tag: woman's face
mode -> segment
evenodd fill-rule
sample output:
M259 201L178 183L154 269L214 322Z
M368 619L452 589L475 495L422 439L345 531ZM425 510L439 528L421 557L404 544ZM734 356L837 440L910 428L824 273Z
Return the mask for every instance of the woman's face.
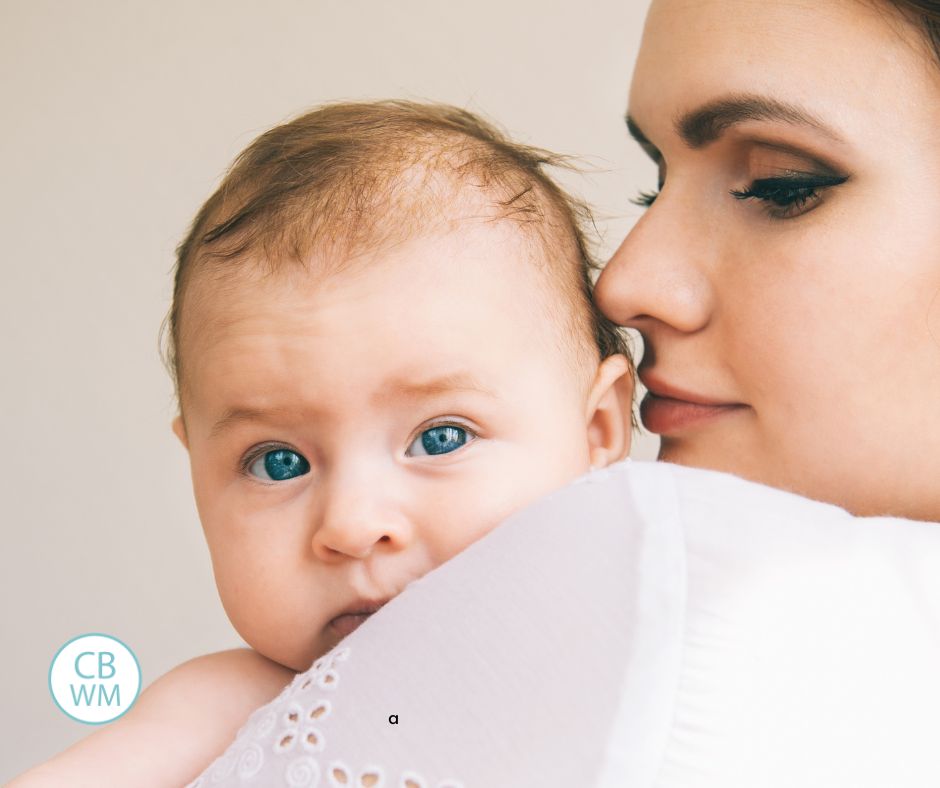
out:
M889 513L924 519L940 519L940 68L915 29L897 16L889 4L847 0L653 0L629 98L629 129L658 166L660 193L616 253L597 284L597 302L613 320L640 330L646 343L640 376L651 392L641 408L646 427L662 436L662 460L728 471L867 514Z

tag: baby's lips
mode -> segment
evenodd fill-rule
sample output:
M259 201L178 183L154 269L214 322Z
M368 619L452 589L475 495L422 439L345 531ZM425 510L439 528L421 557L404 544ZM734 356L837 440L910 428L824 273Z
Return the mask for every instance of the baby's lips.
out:
M344 637L350 634L354 631L372 615L372 613L355 613L351 614L343 614L331 620L330 627L337 633Z

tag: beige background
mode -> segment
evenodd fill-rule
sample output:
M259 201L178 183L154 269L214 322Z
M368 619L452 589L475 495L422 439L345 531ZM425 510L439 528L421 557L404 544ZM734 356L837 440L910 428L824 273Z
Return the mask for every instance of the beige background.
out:
M437 0L311 0L167 2L0 0L2 267L0 344L2 348L2 484L3 714L0 731L0 783L91 732L56 709L47 688L47 670L57 648L77 634L94 631L117 635L137 653L145 684L191 656L242 644L220 606L190 490L186 456L170 432L173 393L157 352L158 327L169 305L173 251L197 207L208 196L234 155L263 130L325 99L399 97L445 100L485 113L523 141L588 157L602 172L565 182L600 208L603 251L609 253L640 213L628 198L655 185L655 169L628 140L622 118L647 0L441 2ZM655 441L642 439L634 456L653 457Z

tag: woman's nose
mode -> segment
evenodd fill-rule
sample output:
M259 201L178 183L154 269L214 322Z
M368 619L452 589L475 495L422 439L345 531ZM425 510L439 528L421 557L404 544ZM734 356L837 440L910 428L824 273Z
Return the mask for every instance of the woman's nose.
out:
M664 193L633 228L609 261L598 280L595 290L595 299L602 312L615 323L645 332L664 324L679 332L692 333L705 327L711 318L714 307L714 295L709 275L710 266L708 233L684 212L674 207Z
M380 486L373 480L363 479L359 482L348 480L333 484L324 490L312 537L312 547L315 554L321 561L334 563L351 558L365 559L377 549L394 552L405 548L413 539L414 527L402 510L400 503L391 496L384 495Z

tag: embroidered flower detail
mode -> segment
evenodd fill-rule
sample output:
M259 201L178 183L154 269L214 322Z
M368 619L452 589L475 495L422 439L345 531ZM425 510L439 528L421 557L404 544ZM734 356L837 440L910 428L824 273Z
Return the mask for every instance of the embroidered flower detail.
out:
M321 699L316 702L307 712L306 719L312 722L327 718L332 710L332 705L329 700Z
M334 761L330 766L327 773L330 785L336 788L384 788L384 775L381 769L375 766L370 766L360 771L357 778L353 779L353 771L341 761Z
M260 779L266 784L288 785L292 788L319 788L322 778L333 788L463 788L463 784L453 779L431 782L414 771L404 771L394 786L387 783L383 770L374 764L356 771L340 760L335 760L322 772L318 761L307 753L321 753L327 748L326 738L320 726L333 712L333 703L326 698L290 700L289 694L294 696L314 686L332 690L337 686L339 677L335 665L348 659L350 648L344 647L320 657L306 674L301 674L274 700L251 715L228 750L213 762L205 772L185 788L204 788L223 782L227 785ZM284 768L284 760L269 760L270 764L265 768L265 750L269 745L278 756L294 751L294 755Z
M304 712L303 708L295 702L291 702L284 714L282 720L283 723L289 727L297 727L300 723L301 717L303 716Z
M316 761L311 757L305 756L294 760L288 765L284 773L286 784L292 788L315 788L319 784L320 776L320 768Z
M352 785L352 771L343 763L339 761L335 761L329 765L327 773L330 785L336 788L344 788Z
M423 777L412 771L402 773L397 788L428 788L428 784ZM449 779L438 783L436 788L463 788L462 783Z
M371 766L361 771L355 784L359 788L383 788L384 784L384 775L378 767Z
M282 754L292 749L296 743L299 736L299 728L301 720L304 715L304 709L298 704L292 701L281 716L282 725L284 726L275 738L273 749L275 753Z
M408 772L402 773L398 788L427 788L427 784L423 778L414 772Z
M301 746L306 750L310 752L321 752L325 747L325 740L323 734L319 729L311 727L306 727L300 735Z
M237 773L240 779L249 779L257 774L262 768L264 761L264 754L260 745L255 742L251 742L241 753L238 758L237 765Z
M259 739L266 737L273 729L277 721L277 712L273 709L268 709L265 714L260 717L254 731L254 738Z
M308 671L295 677L290 686L291 691L295 694L307 691L314 685L327 689L334 689L338 686L339 674L334 668L336 664L347 660L350 652L349 647L344 647L337 650L329 652L316 660Z
M274 752L277 754L282 754L292 749L298 737L297 731L283 730L277 737L274 743Z

